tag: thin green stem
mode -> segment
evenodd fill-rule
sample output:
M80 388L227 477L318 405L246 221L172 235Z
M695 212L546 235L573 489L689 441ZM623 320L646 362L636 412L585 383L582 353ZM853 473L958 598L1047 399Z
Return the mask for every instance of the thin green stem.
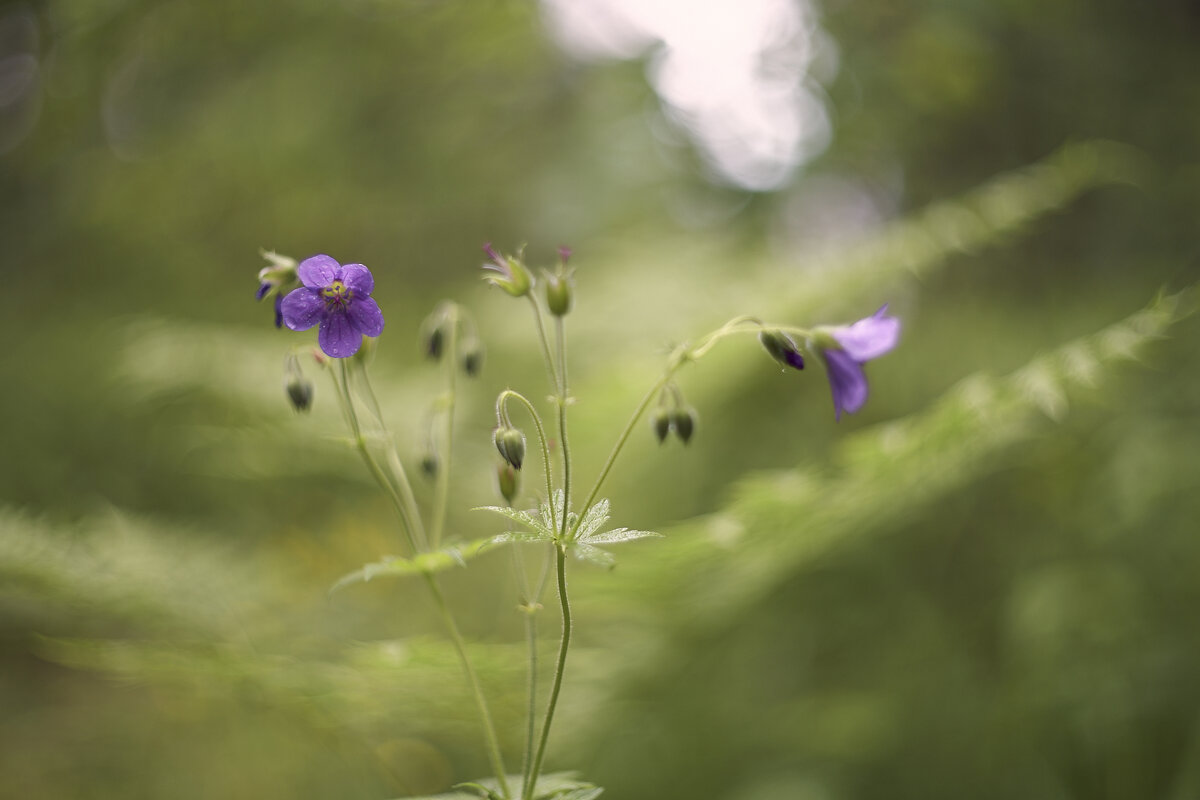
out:
M583 517L591 507L610 472L633 431L644 413L678 368L679 364L673 364L659 379L645 395L641 400L623 429L620 433L586 499L580 508L579 519Z
M451 305L448 315L449 330L446 362L448 366L447 377L446 402L443 410L444 416L443 440L442 444L443 456L438 467L431 530L431 542L434 549L439 546L444 530L448 506L454 431L454 420L456 401L456 389L459 316L457 307Z
M526 647L529 653L529 665L527 674L526 699L528 706L526 710L526 742L521 762L521 787L529 781L529 767L533 762L533 741L538 719L538 600L529 590L529 580L521 553L521 548L515 542L512 546L512 569L516 570L518 581L521 585L521 611L526 617L524 621L524 634L526 634Z
M567 427L568 381L564 320L562 316L556 316L555 321L559 381L557 403L557 411L563 466L563 492L564 496L562 517L560 528L560 539L566 541L569 512L571 505L571 491L572 465Z
M698 360L709 352L719 341L732 335L757 332L766 327L773 327L808 336L809 330L785 326L768 326L751 316L738 316L701 338L695 346L682 345L673 352L663 373L638 404L630 418L620 433L586 499L580 508L578 520L581 520L593 504L616 461L629 439L632 432L653 400L671 380L675 373L684 365Z
M415 523L410 514L410 509L405 503L369 448L363 435L350 388L348 370L345 359L340 359L339 364L339 380L335 379L345 415L357 448L372 475L391 500L401 520L404 533L408 543L413 552L419 552L414 534Z
M527 296L530 302L532 309L539 340L541 344L544 359L550 380L556 392L561 393L559 379L543 322L541 310L536 298L531 291Z
M510 796L505 769L498 739L489 709L477 676L467 653L465 644L434 575L429 573L425 573L426 580L442 618L445 628L453 643L472 691L483 726L489 758L502 795L506 798Z
M359 382L368 407L372 414L383 438L387 442L386 455L392 480L384 487L392 498L394 504L403 505L407 512L401 512L411 530L410 536L415 552L422 552L429 549L426 533L420 510L406 472L396 450L394 440L383 417L382 411L365 366L359 365ZM346 359L342 359L343 372L346 383L345 401L349 410L349 416L355 420L352 424L352 429L357 425L345 364Z
M567 591L566 574L565 547L561 544L556 548L557 562L558 590L562 616L562 637L559 650L550 694L540 737L530 772L524 787L523 800L532 800L533 792L539 776L563 678L572 632L572 621Z

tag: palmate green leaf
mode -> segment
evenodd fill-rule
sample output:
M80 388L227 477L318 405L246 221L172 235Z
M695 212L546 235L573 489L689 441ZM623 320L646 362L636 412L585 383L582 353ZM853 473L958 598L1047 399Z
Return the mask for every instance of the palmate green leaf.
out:
M598 501L587 511L579 525L576 535L576 539L586 540L599 529L609 518L610 503L608 499L603 498Z
M585 543L575 542L570 545L570 551L574 556L580 560L588 562L607 569L611 569L615 566L616 560L612 554L604 550Z
M593 800L602 794L603 788L577 778L576 772L560 772L539 775L533 795L534 800ZM396 800L477 800L481 798L489 798L500 797L497 783L494 778L484 778L477 781L460 783L451 792L426 796L399 798ZM522 787L523 775L507 775L507 781L516 793Z
M544 524L541 518L529 512L516 510L510 507L486 506L472 509L478 511L486 511L506 518L526 528L529 533L534 535L535 539L529 539L523 541L553 540L555 536L554 531ZM499 537L493 537L492 541L496 541ZM503 541L511 541L510 538Z
M554 492L551 503L540 503L540 512L544 526L553 532L561 531L563 527L562 522L565 505L565 494L561 489ZM569 531L574 525L577 517L575 513L567 512L567 521L566 527Z
M664 538L662 534L653 531L633 530L622 528L618 528L606 532L592 535L585 539L586 543L594 545L605 544L614 544L644 538Z
M492 541L489 537L458 545L448 546L432 552L422 553L410 558L396 557L386 557L381 561L368 564L344 576L334 583L330 590L330 594L338 591L353 583L366 582L378 577L399 576L436 573L455 567L465 567L468 559L478 555L483 548Z
M660 534L654 532L619 528L604 532L596 532L609 518L610 502L606 499L601 499L594 504L583 517L574 539L568 546L573 555L579 559L609 569L615 566L615 557L596 546L602 544L615 544L641 538L656 537L662 538Z

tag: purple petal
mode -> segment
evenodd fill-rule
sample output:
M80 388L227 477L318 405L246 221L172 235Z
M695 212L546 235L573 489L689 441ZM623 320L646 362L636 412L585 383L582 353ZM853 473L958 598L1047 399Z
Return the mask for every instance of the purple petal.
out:
M298 331L307 330L321 321L326 312L326 304L317 292L311 289L301 287L292 291L282 299L279 309L283 316L283 321L291 330Z
M384 326L384 319L379 307L373 298L360 296L356 296L347 307L346 314L352 327L359 333L368 336L379 336Z
M275 327L281 328L283 324L282 304L283 296L276 294L274 302Z
M330 357L341 358L352 356L359 350L362 340L361 334L354 329L346 314L338 313L331 313L322 322L319 330L318 341L323 352Z
M329 286L338 276L340 265L337 261L328 255L320 254L304 260L297 266L297 273L304 286L313 289L320 289Z
M861 365L845 350L822 350L821 354L825 362L830 383L835 411L835 418L839 420L842 412L855 413L865 404L868 394L868 385Z
M342 271L341 280L356 296L363 297L370 295L374 287L373 277L369 269L360 263L342 265Z
M896 346L900 331L900 320L896 317L886 315L886 304L872 316L832 331L834 337L850 357L861 363L878 357L888 352Z
M263 298L272 287L271 283L264 282L260 284L260 285L256 293L255 299L261 301Z
M804 370L804 361L802 355L797 351L793 350L785 353L784 357L788 365L793 367L798 370Z

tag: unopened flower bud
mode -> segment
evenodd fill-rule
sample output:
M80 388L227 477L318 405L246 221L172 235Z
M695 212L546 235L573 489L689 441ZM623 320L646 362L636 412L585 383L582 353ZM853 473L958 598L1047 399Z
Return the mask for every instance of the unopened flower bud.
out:
M770 356L783 365L800 370L804 368L804 361L799 349L794 340L786 333L776 330L762 330L759 335L759 341Z
M464 373L469 377L476 377L479 373L481 369L483 357L483 346L477 341L473 341L464 346L461 358L461 363Z
M653 413L651 417L651 426L660 444L664 442L671 429L672 423L672 415L670 411L663 407L659 407Z
M427 452L422 458L420 463L421 471L427 478L432 479L436 477L438 470L438 461L436 456L432 453Z
M573 289L569 275L563 274L546 274L546 297L547 307L551 314L561 317L567 314L571 309L573 298Z
M525 452L525 436L520 430L509 427L498 427L494 434L494 442L500 454L508 464L517 470L521 469Z
M694 410L690 408L677 408L672 412L671 417L672 425L676 434L685 445L689 442L694 431L696 419L696 414Z
M488 244L483 248L491 260L483 265L483 269L497 273L496 275L485 275L484 279L489 283L502 289L511 296L520 297L528 294L533 284L533 278L518 256L502 256Z
M519 487L519 477L517 472L511 464L505 463L497 465L497 481L498 489L502 497L511 505L517 495Z
M423 349L426 356L433 360L439 360L442 354L444 343L444 334L442 328L439 326L426 331L423 337Z
M296 411L304 412L310 409L314 391L313 383L297 373L289 375L286 385L286 390L290 403Z

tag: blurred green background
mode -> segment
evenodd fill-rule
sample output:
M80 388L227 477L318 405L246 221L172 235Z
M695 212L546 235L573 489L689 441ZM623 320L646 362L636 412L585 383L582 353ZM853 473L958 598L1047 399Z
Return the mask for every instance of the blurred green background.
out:
M680 379L701 420L691 446L657 446L642 428L608 487L616 523L668 535L621 549L615 572L572 565L578 636L548 767L578 769L617 798L1194 798L1200 796L1200 418L1200 359L1189 287L1200 275L1200 11L1189 1L675 2L62 0L0 4L0 266L6 279L0 409L0 796L19 798L391 797L440 791L487 772L470 704L420 585L384 580L325 597L337 577L400 547L389 509L344 441L331 387L318 374L315 411L297 417L283 396L283 355L306 335L274 330L269 307L253 303L260 248L367 263L388 323L372 369L410 468L419 462L440 373L420 356L418 324L440 299L454 297L474 312L489 350L482 377L464 390L450 531L464 540L497 532L469 507L493 502L492 400L507 385L543 397L543 369L524 308L478 282L485 240L549 266L560 243L575 248L578 300L570 320L576 464L587 482L671 347L741 313L801 324L853 321L888 301L906 325L900 348L869 367L873 393L864 411L835 424L821 367L784 376L750 340L727 343ZM511 764L520 763L523 659L508 556L497 551L444 580L489 688ZM554 613L543 616L546 660L555 643Z

